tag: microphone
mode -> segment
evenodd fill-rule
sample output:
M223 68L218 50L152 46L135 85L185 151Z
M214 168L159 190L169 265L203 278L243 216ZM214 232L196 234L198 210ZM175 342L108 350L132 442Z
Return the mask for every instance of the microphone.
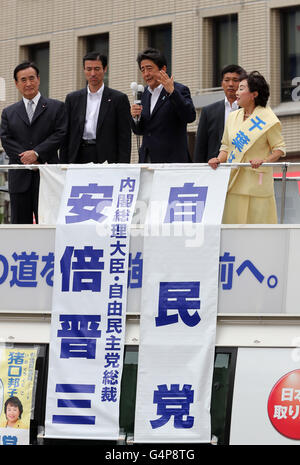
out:
M132 82L130 86L133 92L132 91L134 98L134 103L137 104L141 105L141 100L144 89L144 87L143 85L139 85L135 82Z
M144 90L144 86L142 85L138 85L137 87L136 98L135 103L139 105L141 105L142 93L143 95Z
M130 85L130 89L131 88L133 92L133 96L135 96L136 91L137 93L138 84L136 82L132 82Z
M134 97L134 104L141 105L142 93L143 95L144 90L144 86L140 84L139 86L136 82L132 82L130 86L131 89ZM139 117L135 117L135 120L138 121Z

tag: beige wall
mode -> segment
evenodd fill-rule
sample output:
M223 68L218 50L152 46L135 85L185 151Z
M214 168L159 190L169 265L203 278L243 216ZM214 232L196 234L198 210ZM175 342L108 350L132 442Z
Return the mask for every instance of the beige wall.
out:
M18 95L12 79L13 68L23 59L22 46L48 41L50 42L50 97L64 100L67 93L81 87L83 83L81 61L84 50L84 37L88 35L109 32L110 44L110 54L109 58L110 78L109 85L126 93L132 102L130 87L131 81L140 81L136 60L137 53L144 44L143 28L152 25L164 23L172 23L172 64L174 78L190 87L192 95L203 92L206 88L211 87L211 18L216 15L238 13L239 49L239 63L249 71L256 69L263 73L271 85L271 105L276 108L280 103L280 44L279 37L278 8L291 5L300 5L300 1L256 0L79 0L0 0L0 77L4 77L6 84L6 100L0 102L0 110L18 99ZM296 102L289 115L289 109L280 117L289 153L300 151L300 107L298 112ZM198 119L188 127L190 131L196 131ZM132 161L136 161L136 150L134 141Z

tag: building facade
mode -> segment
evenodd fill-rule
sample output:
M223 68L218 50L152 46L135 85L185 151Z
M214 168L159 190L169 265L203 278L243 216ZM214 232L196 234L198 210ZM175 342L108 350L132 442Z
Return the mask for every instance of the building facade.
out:
M154 46L163 50L167 57L169 72L173 74L175 80L189 86L197 109L197 120L188 126L191 151L202 105L222 98L220 86L220 71L223 65L236 62L248 71L259 70L270 83L271 96L270 103L282 123L289 159L294 161L300 154L300 1L288 0L284 2L277 0L87 0L0 0L0 111L19 98L12 76L14 67L21 61L28 58L34 60L41 70L41 91L52 98L64 100L67 93L85 86L82 68L82 57L87 51L99 49L108 55L107 85L127 93L131 102L133 98L130 87L131 81L142 83L136 60L137 53L147 46ZM137 162L137 144L133 143L132 162Z

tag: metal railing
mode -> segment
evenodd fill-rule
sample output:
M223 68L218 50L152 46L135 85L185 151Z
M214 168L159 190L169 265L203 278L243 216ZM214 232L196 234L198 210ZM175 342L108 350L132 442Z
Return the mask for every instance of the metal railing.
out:
M287 181L300 181L300 176L287 176L288 170L297 166L300 167L300 162L279 162L275 163L263 163L261 166L276 168L281 170L281 177L274 177L274 181L281 181L281 197L279 223L283 225L285 212L286 192ZM183 164L179 163L163 164L124 164L127 168L130 166L153 170L169 168L171 166L175 169L186 169L188 170L194 167L208 167L208 163L189 163ZM63 170L68 169L71 165L67 164L25 165L14 164L8 165L0 164L0 172L12 169L39 169L39 170L51 167L59 168ZM251 167L251 163L231 163L230 168ZM99 168L99 165L95 164L88 164L83 167L91 169L95 169ZM114 165L108 164L102 164L101 167L108 169ZM228 163L222 163L218 166L228 168ZM4 187L0 187L0 193L8 190ZM72 165L80 169L83 165Z

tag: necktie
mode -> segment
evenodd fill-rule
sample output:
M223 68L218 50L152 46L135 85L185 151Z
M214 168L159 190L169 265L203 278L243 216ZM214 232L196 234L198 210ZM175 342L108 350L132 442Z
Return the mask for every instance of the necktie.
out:
M33 108L34 102L31 100L29 100L27 106L27 112L30 123L31 123L33 116L34 112Z

